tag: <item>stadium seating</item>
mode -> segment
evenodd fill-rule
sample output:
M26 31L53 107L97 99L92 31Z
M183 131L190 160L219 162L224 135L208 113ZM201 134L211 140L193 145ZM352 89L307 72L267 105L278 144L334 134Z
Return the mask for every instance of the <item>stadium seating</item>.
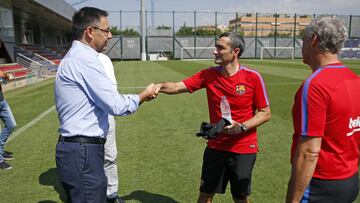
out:
M68 50L68 48L54 47L53 48L49 48L50 50L60 55L62 59L64 57Z
M46 48L36 45L21 44L20 46L27 51L34 54L35 53L36 53L50 60L59 59L61 59L63 56L50 49Z
M14 64L8 64L0 65L0 70L1 70L5 72L10 73L10 80L17 78L21 78L26 77L27 73L31 72L31 70L27 69L20 65L16 63Z
M57 65L59 65L61 60L59 59L55 60L51 60Z
M25 56L27 61L30 61L26 64L31 64L31 61L34 61L42 65L42 66L47 68L47 71L52 72L56 72L57 70L58 65L63 57L66 53L66 49L62 48L47 48L41 47L37 45L28 45L22 44L14 47L15 54L18 58L18 54ZM27 68L28 68L32 69L26 65L21 63L21 64ZM41 56L37 56L37 55L37 54Z
M53 62L49 60L45 60L42 58L36 55L35 55L31 58L35 61L42 65L42 66L47 68L50 72L56 72L57 70L58 65Z
M15 55L19 54L18 53L23 55L29 58L32 58L34 54L32 52L28 51L27 50L22 48L18 46L15 46L14 49Z

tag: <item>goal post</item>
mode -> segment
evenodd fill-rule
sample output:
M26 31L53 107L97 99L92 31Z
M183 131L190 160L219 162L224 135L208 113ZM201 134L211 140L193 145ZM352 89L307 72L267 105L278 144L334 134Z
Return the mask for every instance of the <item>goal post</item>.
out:
M183 60L206 60L213 59L213 52L215 48L216 47L181 47L181 55L180 59Z
M264 56L264 51L269 50L289 50L291 53L291 59L294 59L294 47L261 47L260 59L263 60ZM273 57L276 58L276 56Z
M342 59L360 59L360 47L344 47L346 48L342 48L339 53L339 58Z

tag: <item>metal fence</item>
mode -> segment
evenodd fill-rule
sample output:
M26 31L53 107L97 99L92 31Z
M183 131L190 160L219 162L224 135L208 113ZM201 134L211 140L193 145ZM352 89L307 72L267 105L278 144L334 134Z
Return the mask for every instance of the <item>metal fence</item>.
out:
M145 11L146 41L145 39L146 54L157 53L160 51L165 52L169 58L178 59L181 57L181 47L214 47L216 36L220 33L227 31L234 31L238 32L244 36L246 43L246 49L242 57L247 58L260 58L260 53L261 47L293 47L293 49L285 50L278 50L276 49L265 51L264 58L285 58L292 54L297 58L301 57L301 39L304 28L311 19L317 15L313 14L290 14L248 13L226 12L209 12L151 11ZM140 11L108 11L111 25L119 31L119 35L115 35L111 41L107 53L111 58L124 60L131 59L141 59L141 52L140 19L141 15ZM352 39L360 38L360 16L348 15L340 15L339 18L343 20L349 32L349 38ZM195 48L192 53L184 54L190 58L198 58Z

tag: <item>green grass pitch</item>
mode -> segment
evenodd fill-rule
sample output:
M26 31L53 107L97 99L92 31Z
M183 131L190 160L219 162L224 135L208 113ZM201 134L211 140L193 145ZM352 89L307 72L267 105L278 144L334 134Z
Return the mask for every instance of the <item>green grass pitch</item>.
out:
M144 103L134 115L116 118L117 126L118 164L120 183L119 195L128 202L157 203L186 202L196 202L198 194L203 151L206 145L206 141L195 136L202 121L208 121L208 113L206 95L204 89L193 94L167 95L160 95L155 101ZM32 125L26 125L48 110L54 105L53 86L53 79L44 82L6 92L5 96L11 106L18 125L16 135L7 145L6 150L14 152L15 159L10 162L14 169L7 171L0 171L0 202L8 203L27 202L39 202L44 203L61 202L63 198L63 192L57 178L55 164L55 147L58 136L57 130L58 126L57 114L54 110ZM255 203L275 203L284 202L288 179L290 172L290 147L292 136L292 128L291 109L295 92L303 80L312 73L300 60L244 60L241 63L260 72L266 84L269 96L272 114L272 119L258 129L258 136L260 148L254 170L251 201ZM131 61L127 62L114 62L120 93L138 93L148 84L152 82L169 81L179 81L209 66L214 65L212 61L174 61L148 62ZM232 202L228 185L226 195L215 195L214 202ZM360 61L345 61L346 64L360 75Z

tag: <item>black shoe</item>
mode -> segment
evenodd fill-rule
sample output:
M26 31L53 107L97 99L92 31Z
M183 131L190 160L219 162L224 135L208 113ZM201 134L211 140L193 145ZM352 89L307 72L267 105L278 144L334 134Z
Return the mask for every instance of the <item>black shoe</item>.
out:
M106 201L107 199L107 203L124 203L126 202L119 197L120 196L116 196L112 198L107 198Z
M11 152L4 151L3 156L4 160L8 160L6 161L11 160L15 157L13 157L13 153Z
M4 161L0 162L0 169L4 169L7 170L12 168L11 165Z

